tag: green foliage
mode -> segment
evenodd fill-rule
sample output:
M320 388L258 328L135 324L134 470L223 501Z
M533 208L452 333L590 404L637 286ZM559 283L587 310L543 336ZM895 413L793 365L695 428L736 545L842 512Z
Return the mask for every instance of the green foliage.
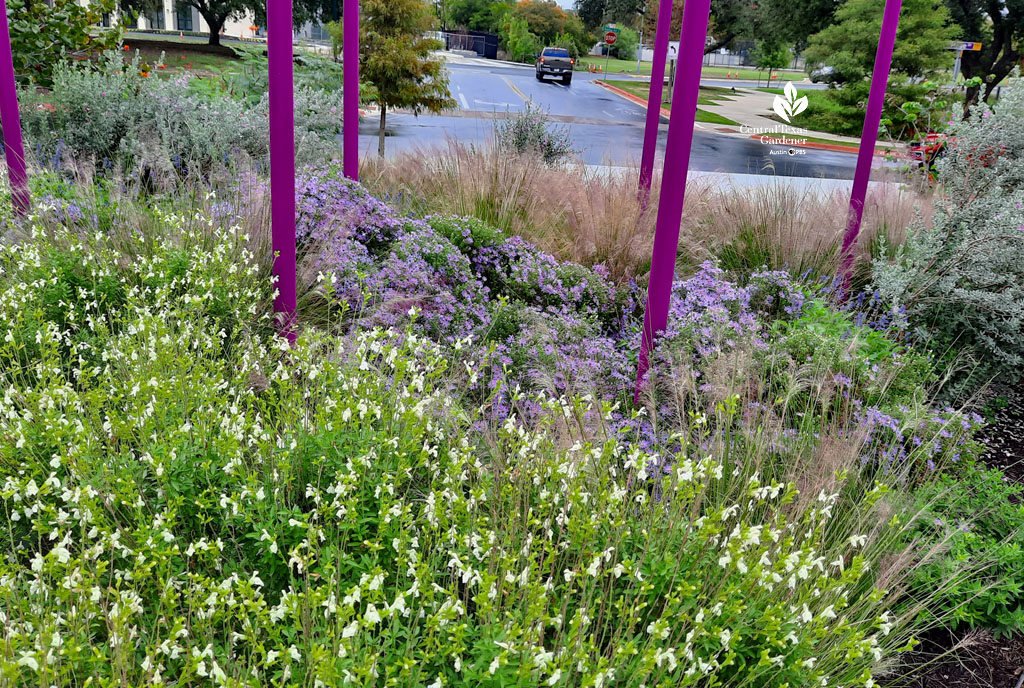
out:
M967 121L955 115L949 124L950 146L936 165L943 185L932 227L914 224L903 247L889 251L874 263L874 286L885 300L906 308L910 339L941 354L963 353L970 363L955 377L966 389L995 375L1018 379L1024 363L1024 191L1024 94L1010 88L994 111L983 105L972 110Z
M265 23L266 3L260 0L178 0L180 6L194 8L199 12L209 28L209 45L220 45L220 32L227 21L233 19L241 19L248 14L252 15L259 21Z
M75 0L8 0L7 5L10 36L16 78L21 82L32 82L45 86L51 85L54 67L69 61L87 59L117 46L120 35L119 28L103 29L94 27L102 18L102 14L114 11L115 0L100 0L83 4Z
M449 20L456 26L470 30L493 32L499 31L512 9L508 3L501 0L454 0L448 8Z
M753 56L754 63L759 69L775 70L789 66L792 59L792 54L789 46L782 42L777 40L763 40L758 43Z
M627 27L623 27L619 33L616 43L612 47L612 52L620 59L624 59L631 60L636 58L636 53L639 43L639 37L636 31Z
M574 153L568 131L564 128L556 128L552 126L546 113L527 102L524 109L508 116L496 125L496 139L499 149L508 154L515 155L536 155L547 165L557 165L569 159Z
M948 615L957 625L993 629L998 639L1024 630L1024 507L1021 503L1020 486L1012 483L999 471L973 464L957 477L946 476L920 493L930 504L918 520L913 535L920 540L913 546L926 547L941 544L949 549L943 557L920 570L913 581L912 594L927 595L943 589L931 605L936 615ZM950 576L965 563L970 562L980 570L980 574L967 577ZM957 584L944 589L943 582L953 577Z
M532 62L534 57L543 48L537 36L530 32L529 27L525 19L513 16L508 25L506 42L507 50L514 61Z
M385 681L393 685L593 685L614 680L697 688L713 677L726 685L866 685L875 669L909 643L914 616L890 612L894 597L876 589L880 560L900 529L884 519L893 497L880 485L847 502L842 478L805 498L793 483L764 481L753 468L725 470L720 448L679 450L673 470L651 477L657 456L599 434L569 445L562 429L576 418L613 412L575 399L531 399L541 413L534 427L511 420L489 429L486 443L471 428L480 410L463 408L446 390L477 371L412 331L366 330L346 342L309 329L294 346L271 335L267 283L237 232L186 230L180 217L167 216L162 233L114 248L105 236L84 240L60 228L0 251L5 280L0 296L0 368L11 384L0 404L0 463L7 473L0 491L0 575L5 647L0 671L11 686L72 684L85 672L105 683L154 684L169 676L192 684L231 675L248 688L285 680L333 685ZM735 414L735 404L721 404L719 414Z
M779 320L775 325L783 349L795 361L812 369L828 371L846 399L859 399L869 406L882 405L885 410L896 412L900 406L910 406L926 401L928 389L938 380L933 362L926 356L896 343L883 333L869 327L855 324L849 315L827 307L821 300L815 300L805 307L801 317L791 322Z
M526 22L530 32L537 36L540 42L545 45L551 45L557 36L566 32L569 15L553 0L522 0L516 4L513 16Z
M971 85L967 93L967 102L974 103L980 97L988 101L998 85L1019 65L1024 54L1024 4L1005 0L944 0L953 20L961 29L958 39L982 42L982 51L964 51L961 63L961 73L968 79L980 79L981 82Z
M29 148L37 155L41 164L60 170L69 162L91 161L100 175L123 173L157 186L172 185L181 177L207 173L213 168L266 159L268 152L268 96L265 91L256 99L238 100L223 97L205 98L191 91L187 75L176 79L142 78L138 54L131 63L123 64L121 56L111 52L98 69L83 65L60 65L55 69L53 88L47 93L28 88L20 92L22 122ZM300 161L335 155L341 92L324 92L301 86L296 89L296 142Z
M805 56L809 64L826 64L836 69L841 78L841 83L857 82L870 77L874 65L885 0L849 0L837 10L834 24L811 37ZM953 53L947 48L960 31L952 24L948 10L943 6L936 7L932 0L907 0L902 6L891 71L902 78L930 78L952 66Z
M431 7L423 0L364 0L362 7L366 18L361 21L360 54L360 78L373 85L374 93L370 96L381 108L379 153L383 156L386 116L388 108L406 108L417 114L424 112L439 112L456 106L448 89L448 81L443 62L430 57L431 51L443 47L435 40L424 38L424 34L433 28L434 22ZM335 23L331 35L338 36L341 31Z

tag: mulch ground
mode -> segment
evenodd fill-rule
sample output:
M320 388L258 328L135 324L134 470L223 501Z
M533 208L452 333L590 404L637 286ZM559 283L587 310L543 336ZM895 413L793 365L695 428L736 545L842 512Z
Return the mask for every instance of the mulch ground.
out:
M904 658L902 675L886 684L891 688L1020 688L1024 683L1024 634L997 640L987 631L950 632L945 630L937 630L922 638L920 646ZM1003 471L1004 475L1021 486L1020 497L1024 501L1024 382L1014 387L1003 385L994 387L988 403L987 419L989 423L982 436L987 448L982 459L989 466Z

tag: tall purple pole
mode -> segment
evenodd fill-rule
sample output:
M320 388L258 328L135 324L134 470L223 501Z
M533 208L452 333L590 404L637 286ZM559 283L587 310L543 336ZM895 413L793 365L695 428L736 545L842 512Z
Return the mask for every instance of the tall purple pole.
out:
M293 344L296 336L294 324L297 297L295 212L295 165L293 75L293 31L292 0L268 0L267 18L268 30L269 94L272 246L276 255L272 271L277 280L278 295L275 301L275 312L283 315L282 332Z
M343 45L343 172L346 177L357 181L359 174L359 99L360 95L359 80L359 38L360 32L359 21L360 5L359 0L344 0L343 15L344 40Z
M679 61L679 72L673 90L673 107L670 117L663 172L663 185L659 200L651 268L636 382L635 395L638 400L649 365L649 357L656 335L666 329L676 261L687 175L692 145L700 80L710 12L710 0L688 0L684 5ZM678 193L669 188L678 184Z
M857 162L841 255L840 273L844 287L848 287L851 277L857 239L861 225L867 190L878 133L897 32L902 0L886 0L884 13L874 67Z
M660 122L666 60L670 35L670 29L672 10L672 0L660 0L654 45L654 51L643 149L641 163L639 185L639 200L646 210L650 195Z
M6 4L5 0L0 0L0 124L2 124L5 152L14 210L17 215L26 215L30 206L30 199L17 96Z

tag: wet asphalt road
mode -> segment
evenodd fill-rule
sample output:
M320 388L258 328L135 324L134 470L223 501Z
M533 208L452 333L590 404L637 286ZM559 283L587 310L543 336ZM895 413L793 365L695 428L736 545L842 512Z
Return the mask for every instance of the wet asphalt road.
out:
M556 126L564 127L586 164L619 166L637 162L642 154L645 117L645 109L607 91L593 82L598 75L577 72L570 87L554 81L537 82L533 70L501 65L483 65L451 63L448 67L450 75L450 89L459 109L440 115L419 115L388 113L387 157L405 150L443 148L451 141L481 145L492 139L496 120L524 109L528 100L548 112ZM716 132L722 125L698 123L691 153L690 170L852 180L856 156L849 153L802 149L794 156L750 138ZM360 148L367 154L376 153L378 118L371 115L361 126ZM662 121L658 143L659 157L663 153L667 136L667 123Z

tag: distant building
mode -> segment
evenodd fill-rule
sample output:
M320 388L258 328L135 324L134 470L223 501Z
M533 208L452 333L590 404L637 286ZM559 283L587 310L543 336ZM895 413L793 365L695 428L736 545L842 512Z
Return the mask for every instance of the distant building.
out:
M162 0L162 10L143 13L135 17L123 16L125 27L143 30L157 30L173 32L188 32L209 33L209 27L196 9L175 0ZM226 21L221 35L236 38L242 37L247 38L266 34L265 28L252 29L254 22L250 15L241 19ZM118 21L119 17L115 14L103 16L103 25L109 26ZM88 0L81 0L85 5Z
M162 10L143 13L136 17L123 16L126 28L150 31L209 33L209 27L197 10L176 0L162 0ZM266 37L266 27L257 27L250 13L240 19L226 21L221 36L235 38ZM330 36L321 24L307 23L294 32L295 37L315 41L330 42ZM111 26L119 20L117 13L103 14L102 26ZM86 5L89 0L78 0Z

